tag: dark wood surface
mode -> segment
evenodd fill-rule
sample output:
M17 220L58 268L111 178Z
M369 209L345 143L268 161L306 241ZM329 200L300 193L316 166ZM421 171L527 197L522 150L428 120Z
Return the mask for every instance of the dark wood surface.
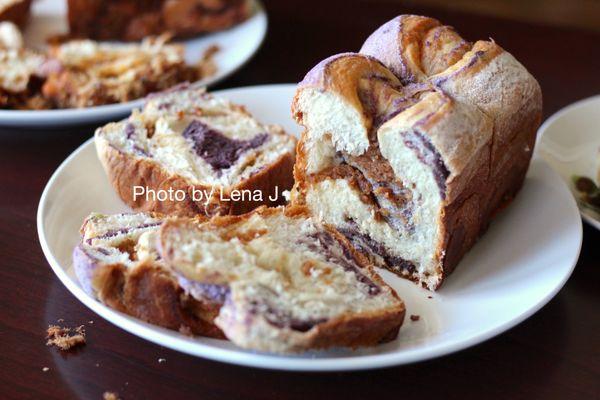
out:
M600 233L586 224L581 256L574 274L559 294L537 314L508 332L478 346L443 358L411 365L374 371L350 373L288 373L238 367L187 356L144 341L119 329L93 313L70 294L53 274L42 253L37 238L35 216L40 195L51 174L65 157L92 134L94 126L64 131L44 132L5 130L0 133L0 326L0 398L19 399L100 399L104 391L116 391L125 399L329 399L424 398L577 399L600 398L600 262ZM392 2L375 2L274 0L266 2L270 20L268 36L261 50L244 68L217 88L296 81L319 60L336 52L357 50L366 35L392 16L402 13L419 13L434 16L455 27L470 39L491 37L514 54L539 80L543 89L546 117L573 101L596 94L600 91L600 35L596 33L529 25L505 20L425 9L406 8ZM87 324L88 344L77 352L65 355L44 345L45 328L62 317L68 325Z

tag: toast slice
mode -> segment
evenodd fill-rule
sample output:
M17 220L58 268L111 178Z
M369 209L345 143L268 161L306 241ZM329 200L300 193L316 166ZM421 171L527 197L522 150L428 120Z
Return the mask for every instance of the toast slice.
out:
M160 228L159 249L161 257L182 283L185 279L192 285L200 284L220 287L226 298L214 322L229 339L241 347L265 352L286 353L341 346L353 347L373 345L394 339L404 319L405 307L394 291L381 280L364 257L354 252L345 238L337 232L315 222L303 207L281 208L261 208L243 216L216 217L201 225L185 219L170 219Z
M93 214L86 218L81 230L82 238L80 244L74 249L73 256L74 269L81 284L86 292L111 307L150 323L192 334L221 338L223 333L212 323L222 303L219 297L211 296L211 287L205 287L203 292L197 292L195 297L187 295L173 274L165 267L156 250L155 241L160 227L164 221L163 217L156 214L138 213L109 215ZM194 224L199 223L199 219L188 219L187 223Z
M150 97L142 110L136 111L126 120L106 125L96 131L95 141L98 154L113 186L124 202L138 211L148 211L181 216L239 214L249 211L260 205L278 205L285 201L281 193L293 186L293 171L295 139L278 126L261 124L248 113L243 107L207 93L204 88L184 85ZM159 196L171 189L173 196ZM176 193L184 194L177 199Z

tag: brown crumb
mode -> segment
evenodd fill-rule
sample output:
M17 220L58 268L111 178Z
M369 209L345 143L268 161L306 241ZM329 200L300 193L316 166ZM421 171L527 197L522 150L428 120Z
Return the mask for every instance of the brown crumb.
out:
M200 77L202 79L209 77L213 75L217 72L217 68L216 64L214 60L214 55L220 51L220 47L216 45L210 45L205 51L200 61L197 66Z
M412 321L418 321L420 320L420 316L418 315L410 315L411 322Z
M86 344L84 325L73 328L75 329L62 327L55 325L49 325L46 336L47 340L46 345L49 346L53 345L57 347L62 351L66 351L78 346Z
M106 391L106 392L103 393L103 400L118 400L120 399L118 393Z
M187 336L193 336L193 332L192 332L191 328L185 325L181 325L179 328L179 332L184 335Z
M432 299L434 297L429 295L428 298L428 299Z

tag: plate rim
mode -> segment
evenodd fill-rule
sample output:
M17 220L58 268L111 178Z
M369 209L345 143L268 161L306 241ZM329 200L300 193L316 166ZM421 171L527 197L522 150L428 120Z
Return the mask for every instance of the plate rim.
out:
M125 102L100 105L88 107L45 110L10 110L0 109L0 127L15 127L38 128L45 131L48 127L41 124L50 124L54 126L73 126L94 121L98 121L115 116L128 114L135 108L141 107L145 101L144 97ZM269 22L268 13L261 0L252 0L257 13L251 17L265 19L259 37L247 58L226 73L209 77L205 80L199 80L189 84L200 85L208 88L224 81L248 64L256 55L264 43L269 29ZM226 30L213 33L225 32Z
M590 103L598 102L600 106L600 94L595 95L578 100L563 107L554 113L544 121L537 131L536 146L536 150L540 146L547 131L557 120L571 112ZM596 229L600 230L600 220L594 218L585 212L578 203L573 192L563 178L558 174L561 180L566 184L569 191L575 200L580 215L583 220ZM542 153L538 155L546 161ZM555 169L548 163L553 170Z
M68 276L66 271L53 256L45 237L43 220L48 203L46 199L54 183L73 159L93 144L93 137L84 142L59 165L48 181L43 191L38 205L36 221L40 244L48 263L61 282L77 299L94 312L118 328L156 344L194 356L235 365L272 370L303 371L335 371L368 370L409 364L448 355L484 342L516 326L537 312L544 306L560 291L571 275L576 265L581 250L583 235L581 218L576 218L577 238L578 247L573 259L569 261L570 265L568 272L563 276L558 284L534 305L521 314L507 322L501 323L484 333L470 334L461 340L451 344L440 343L399 352L365 355L337 358L297 358L252 352L242 349L227 349L200 342L174 331L147 323L112 309L104 305L90 296ZM213 92L217 95L225 95L229 92L273 88L288 88L296 84L268 84L233 88ZM562 183L564 190L569 190L563 180L548 164L543 158L538 156L539 161L548 169L554 180ZM570 212L578 209L574 199L570 196ZM186 347L192 341L194 346Z

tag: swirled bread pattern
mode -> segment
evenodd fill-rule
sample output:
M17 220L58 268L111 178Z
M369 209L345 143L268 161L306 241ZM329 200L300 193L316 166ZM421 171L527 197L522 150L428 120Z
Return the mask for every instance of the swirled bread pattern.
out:
M522 185L530 160L541 116L542 100L540 87L531 74L511 55L493 41L468 42L452 29L431 18L402 14L382 26L366 40L359 53L344 53L327 58L312 69L298 86L292 107L293 116L305 129L298 147L293 202L308 205L315 215L336 228L377 264L432 290L436 290L487 227L495 212L516 194Z

